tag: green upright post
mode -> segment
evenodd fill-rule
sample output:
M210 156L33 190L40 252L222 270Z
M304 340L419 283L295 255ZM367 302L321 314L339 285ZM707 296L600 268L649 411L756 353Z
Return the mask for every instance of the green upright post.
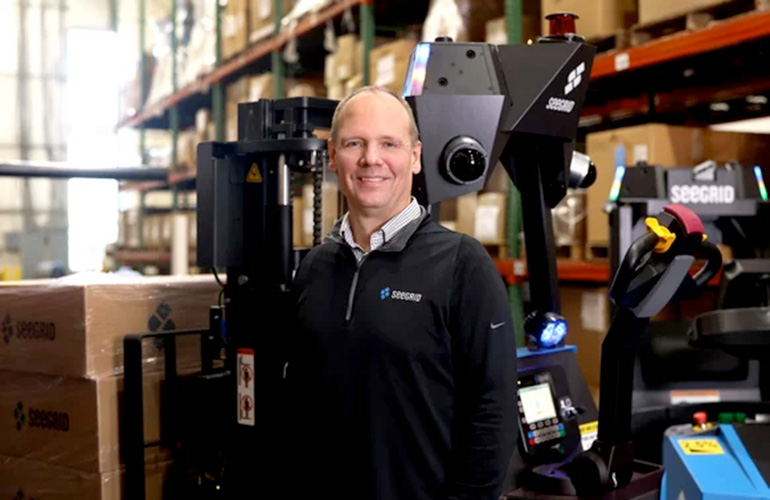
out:
M272 70L274 85L274 98L278 99L284 97L284 78L285 70L282 53L283 48L281 47L272 52ZM280 30L283 8L283 0L273 0L274 10L274 21L275 33L278 34Z
M216 82L212 88L212 116L215 126L215 140L221 142L225 140L224 125L224 85L220 82ZM221 3L217 0L210 0L216 2L215 21L216 38L215 53L215 64L217 68L222 64L222 21L223 9Z
M360 4L360 33L362 45L362 85L366 86L371 84L370 61L370 51L374 48L375 28L373 2L369 0Z
M521 210L521 199L520 194L513 182L509 180L509 194L507 202L507 245L508 257L514 259L519 258L520 252L519 235L522 229ZM516 336L516 345L522 347L526 345L526 341L524 329L524 313L522 285L511 285L509 289L509 298ZM523 42L522 29L522 0L505 0L505 10L508 44L519 44Z

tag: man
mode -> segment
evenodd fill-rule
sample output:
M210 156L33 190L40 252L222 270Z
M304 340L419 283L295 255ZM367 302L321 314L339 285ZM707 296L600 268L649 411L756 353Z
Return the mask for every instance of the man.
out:
M333 121L329 146L331 165L350 208L325 242L308 253L296 275L297 339L286 375L295 404L293 432L301 441L301 470L292 470L301 489L341 500L496 500L515 442L517 428L514 333L506 294L501 278L485 249L475 240L440 227L411 196L412 176L420 172L421 145L411 110L403 99L387 89L367 86L339 103Z

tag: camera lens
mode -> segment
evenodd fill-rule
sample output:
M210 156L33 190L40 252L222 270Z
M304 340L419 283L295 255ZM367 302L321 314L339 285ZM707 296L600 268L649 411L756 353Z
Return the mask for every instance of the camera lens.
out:
M449 169L454 177L465 183L477 181L483 175L485 168L485 163L483 154L477 150L471 149L462 149L455 152L450 159L449 164Z
M487 165L486 153L482 145L473 138L465 136L460 136L453 139L449 142L444 150L442 165L442 173L450 182L461 185L473 183L482 179L486 173Z

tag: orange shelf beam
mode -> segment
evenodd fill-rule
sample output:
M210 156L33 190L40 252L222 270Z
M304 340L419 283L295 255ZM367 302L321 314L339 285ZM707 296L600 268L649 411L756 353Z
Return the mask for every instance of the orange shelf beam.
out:
M718 22L708 27L689 32L681 32L660 38L630 49L596 57L592 69L591 76L594 80L670 61L737 45L770 36L770 11L755 11Z
M609 262L603 262L580 261L565 259L557 259L557 276L560 281L585 282L591 282L605 284L609 283ZM526 281L529 277L527 267L526 260L522 259L494 259L497 268L501 275L509 285L520 284Z

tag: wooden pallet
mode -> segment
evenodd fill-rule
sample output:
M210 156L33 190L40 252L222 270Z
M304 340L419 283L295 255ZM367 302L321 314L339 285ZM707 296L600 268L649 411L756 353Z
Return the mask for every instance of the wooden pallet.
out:
M585 248L583 244L578 244L574 245L556 245L556 258L563 258L573 260L584 260L585 256Z
M620 29L610 35L602 37L596 37L588 39L587 42L597 48L597 53L601 53L626 49L630 47L631 35L629 30L624 29Z
M493 259L508 259L507 250L507 246L504 244L500 244L482 243L485 248Z
M715 22L759 10L770 9L770 0L726 0L721 3L700 9L693 10L685 14L645 24L638 24L631 27L629 39L630 46L634 47L662 37L676 33L697 30L708 26Z
M600 244L594 243L588 243L586 246L586 250L585 259L589 261L605 261L609 260L609 251L608 246L604 243Z

